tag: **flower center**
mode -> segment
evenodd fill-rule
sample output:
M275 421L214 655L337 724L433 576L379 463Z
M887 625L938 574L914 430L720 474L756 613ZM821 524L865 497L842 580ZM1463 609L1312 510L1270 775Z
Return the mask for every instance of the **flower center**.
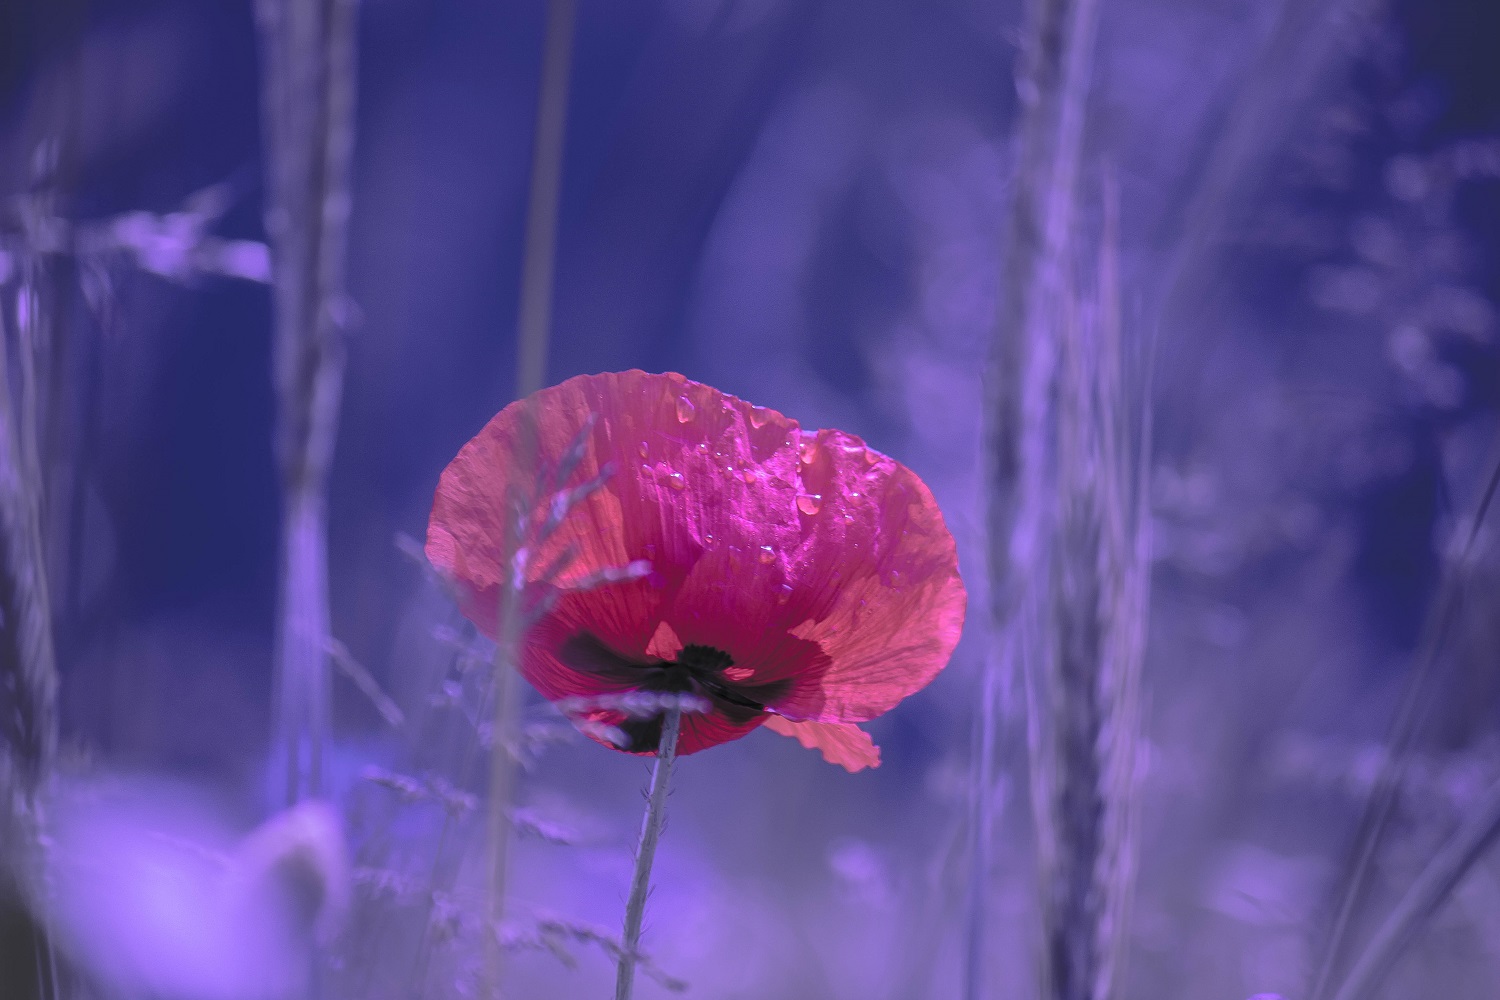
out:
M744 727L766 711L766 706L785 695L790 684L784 680L755 684L732 680L724 673L735 664L730 654L715 647L697 644L684 646L674 661L635 662L613 651L591 633L581 632L561 645L558 657L571 668L643 691L700 695L710 703L712 714ZM630 740L625 749L635 753L654 749L660 737L663 715L625 720L619 726Z

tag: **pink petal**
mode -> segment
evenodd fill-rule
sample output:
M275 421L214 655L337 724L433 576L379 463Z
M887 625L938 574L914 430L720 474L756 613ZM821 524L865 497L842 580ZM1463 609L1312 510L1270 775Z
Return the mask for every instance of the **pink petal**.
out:
M765 728L782 735L796 738L805 748L819 750L827 762L842 766L851 773L867 768L879 767L881 754L869 734L855 725L792 720L772 714L765 720Z

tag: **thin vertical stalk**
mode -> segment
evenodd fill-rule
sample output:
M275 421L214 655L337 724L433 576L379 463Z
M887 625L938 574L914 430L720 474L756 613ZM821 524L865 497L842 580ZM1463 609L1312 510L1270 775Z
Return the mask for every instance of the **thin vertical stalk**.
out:
M671 771L676 756L682 709L680 704L674 704L666 711L661 738L649 788L647 809L643 819L641 834L627 903L614 1000L633 1000L634 976L640 955L640 939L654 858L665 820L665 808Z
M517 374L517 397L523 397L543 387L550 334L565 131L577 0L549 0L544 58L534 142L519 307L519 348Z
M273 371L277 400L277 453L282 489L282 546L276 658L276 727L287 769L285 794L288 803L323 792L324 748L330 726L328 645L330 637L326 526L327 488L343 388L346 334L352 315L345 284L356 88L357 0L257 0L256 12L262 47L262 108L267 184L266 227L272 251L274 324Z
M516 395L521 400L543 387L550 336L565 133L577 0L549 0L541 81L539 91L518 309ZM518 575L501 601L500 636L494 663L494 706L489 798L488 917L489 933L485 935L486 973L492 994L499 995L503 954L499 938L504 918L510 835L510 809L517 782L517 763L513 757L522 693L515 660L521 639L519 601L525 566L517 564ZM515 557L524 559L524 542L518 539Z
M987 934L987 909L991 859L990 842L994 824L994 761L998 722L997 718L1000 672L1008 667L985 663L981 682L981 698L976 715L970 764L969 839L969 863L971 876L968 881L963 933L964 965L962 972L963 995L966 1000L976 1000L982 988L984 947ZM1005 645L1004 656L1010 656L1009 634L1000 638Z
M500 996L503 962L501 936L504 917L511 824L511 809L516 790L518 763L514 756L519 723L521 694L518 665L523 622L520 604L524 588L527 551L521 535L531 518L529 509L516 519L507 555L512 579L502 590L492 682L494 696L491 741L490 783L488 801L488 847L487 870L489 932L484 936L486 974L491 996Z

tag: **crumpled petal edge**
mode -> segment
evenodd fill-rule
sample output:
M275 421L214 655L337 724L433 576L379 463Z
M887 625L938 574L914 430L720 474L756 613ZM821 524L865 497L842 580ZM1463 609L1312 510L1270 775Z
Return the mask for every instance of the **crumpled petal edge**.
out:
M806 748L820 751L827 762L841 766L851 773L867 768L879 767L881 759L879 750L868 733L853 724L793 720L777 715L769 715L765 721L765 728L784 736L795 738Z

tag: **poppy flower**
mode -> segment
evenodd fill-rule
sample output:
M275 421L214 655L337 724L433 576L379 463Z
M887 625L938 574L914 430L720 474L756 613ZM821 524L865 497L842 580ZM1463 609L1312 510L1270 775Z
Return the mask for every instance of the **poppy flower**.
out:
M796 421L677 375L632 371L575 377L504 408L464 447L439 478L425 548L430 562L453 582L461 610L493 639L501 594L512 573L506 554L511 496L538 476L567 471L572 481L602 476L602 485L581 498L526 560L526 587L548 587L543 568L567 562L541 615L525 634L517 665L546 699L590 698L631 692L692 693L707 701L708 711L683 715L677 752L687 754L742 737L762 724L852 770L879 764L878 749L856 724L876 718L928 684L947 663L961 631L966 602L954 542L929 489L912 471L840 430L803 431ZM640 719L600 709L588 721L619 727L628 752L655 754L663 717ZM647 575L587 590L567 584L641 559L650 563Z

